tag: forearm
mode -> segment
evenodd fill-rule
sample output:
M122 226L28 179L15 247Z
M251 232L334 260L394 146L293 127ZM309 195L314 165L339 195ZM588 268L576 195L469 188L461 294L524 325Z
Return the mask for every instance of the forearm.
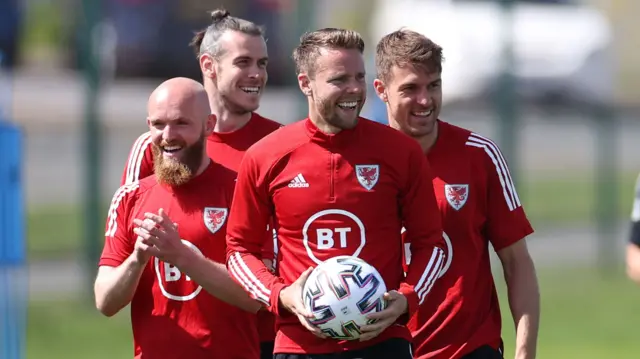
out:
M411 262L408 267L406 278L399 288L399 292L405 295L408 300L408 311L411 316L423 302L434 284L443 266L445 260L445 256L444 252L441 248L432 246L425 246L417 248L412 247Z
M260 302L270 311L277 314L280 308L279 303L280 292L284 286L282 279L276 276L272 272L259 257L254 254L248 253L241 253L236 251L232 251L228 254L227 263L227 269L233 279L242 286L245 291L254 299Z
M627 246L626 256L627 272L628 277L636 283L640 285L640 247L634 243L629 243Z
M504 274L508 289L508 296L509 304L516 329L516 342L515 359L532 359L536 357L537 339L539 326L540 308L540 297L537 279L533 262L530 260L518 262L510 268L505 268Z
M113 316L131 302L136 290L141 276L147 263L138 262L132 254L119 267L100 267L94 286L95 301L97 309L106 316Z
M253 299L230 277L224 264L215 262L203 256L194 254L183 261L178 267L180 270L205 289L209 293L219 299L229 304L234 305L244 310L254 313L258 311L261 307L260 303Z

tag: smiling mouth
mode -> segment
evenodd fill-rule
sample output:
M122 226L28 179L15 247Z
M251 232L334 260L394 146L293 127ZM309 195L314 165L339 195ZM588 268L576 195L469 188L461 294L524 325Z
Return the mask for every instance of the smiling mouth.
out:
M359 101L343 101L345 102L340 102L336 105L340 108L346 110L352 110L356 109L359 103Z
M425 111L414 112L411 112L412 115L418 117L428 117L433 113L434 109L433 108Z
M173 156L179 152L183 149L183 146L173 145L169 145L171 146L162 146L161 149L164 155L165 154L171 156Z
M260 91L260 87L252 87L244 86L239 88L245 93L252 94L258 94Z

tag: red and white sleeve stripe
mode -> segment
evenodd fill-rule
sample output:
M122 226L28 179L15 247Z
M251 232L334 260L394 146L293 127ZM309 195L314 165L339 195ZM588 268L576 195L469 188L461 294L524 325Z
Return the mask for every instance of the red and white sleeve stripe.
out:
M495 166L496 173L500 182L506 203L510 211L513 211L522 206L506 162L498 146L491 140L478 134L472 133L467 140L466 145L483 149Z
M105 237L112 237L115 235L118 228L118 209L122 201L127 194L132 192L136 190L139 186L138 182L133 183L121 186L115 193L109 208L107 216L107 224L105 233Z
M430 291L433 285L437 279L443 266L445 258L444 252L441 248L435 247L427 264L417 284L415 285L414 290L418 296L419 304L422 304L427 295Z
M134 143L127 164L126 169L126 173L125 184L133 183L140 179L140 170L145 157L145 153L152 142L151 136L150 132L147 132L138 137L138 139Z
M251 270L242 257L240 253L236 252L229 257L228 264L229 271L236 281L249 293L252 298L261 302L267 306L270 306L270 300L271 292L257 277Z

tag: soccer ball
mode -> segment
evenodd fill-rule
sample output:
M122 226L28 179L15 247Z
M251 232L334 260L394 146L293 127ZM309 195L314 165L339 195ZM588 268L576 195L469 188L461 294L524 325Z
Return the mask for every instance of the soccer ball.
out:
M338 340L357 340L361 335L360 327L374 322L366 318L367 314L381 311L388 305L383 298L386 288L384 281L376 269L363 260L353 256L338 256L327 260L316 267L309 276L303 287L302 293L304 305L314 316L309 322L320 329L328 337Z

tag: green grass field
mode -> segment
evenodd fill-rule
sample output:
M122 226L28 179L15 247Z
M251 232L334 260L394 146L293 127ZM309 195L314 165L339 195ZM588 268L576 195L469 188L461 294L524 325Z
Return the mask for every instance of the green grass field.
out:
M99 359L132 358L133 349L131 337L131 331L128 313L123 312L112 318L103 317L90 304L89 300L76 302L70 301L31 301L29 308L27 327L27 339L26 358L33 359L62 359L83 358Z
M542 315L538 359L569 359L636 358L640 352L640 342L637 337L637 327L640 322L640 312L637 307L640 302L640 288L627 281L620 272L605 280L590 270L583 271L573 269L567 270L542 271L540 278L542 297ZM31 303L28 322L27 345L27 359L63 359L86 358L97 359L130 358L132 351L131 334L128 312L123 312L112 318L103 317L87 302L51 302L40 301ZM505 325L506 358L513 358L513 327L506 303L504 286L499 286Z
M540 179L533 181L524 181L519 190L522 202L534 226L573 225L594 221L594 209L596 204L594 183L588 181L588 176L574 176L568 177L556 177L549 179ZM82 213L80 207L68 206L31 208L29 212L28 225L28 250L31 258L76 257L84 244L81 234ZM617 201L617 206L616 210L619 217L626 218L630 210L633 193L635 174L620 174L620 180L617 193L611 193ZM105 218L108 205L104 204L101 218Z
M538 358L588 359L605 358L637 358L640 354L640 342L637 338L637 326L640 321L640 312L637 307L640 302L640 288L628 281L622 272L618 271L609 278L604 278L592 269L581 271L577 269L542 271L540 278L542 314L538 351ZM499 289L503 313L503 330L506 347L506 358L513 358L515 330L507 305L505 285L500 284Z
M606 280L591 271L559 270L542 270L541 283L543 313L538 357L556 359L635 358L640 352L640 343L637 339L637 325L640 321L640 312L637 308L640 301L640 288L633 285L620 273ZM78 358L129 358L132 352L131 335L128 313L124 312L113 318L101 317L88 301L48 301L39 298L31 302L28 326L27 358L69 359ZM520 195L534 226L579 225L593 220L595 197L594 184L573 178L538 180L534 182L524 182L520 187ZM76 258L82 247L81 230L82 216L77 207L63 207L35 208L30 211L28 221L28 246L31 260L42 258ZM618 217L627 217L631 204L635 174L622 175L616 195ZM506 303L504 286L499 286L503 306L505 327L504 333L508 358L513 357L513 327Z

